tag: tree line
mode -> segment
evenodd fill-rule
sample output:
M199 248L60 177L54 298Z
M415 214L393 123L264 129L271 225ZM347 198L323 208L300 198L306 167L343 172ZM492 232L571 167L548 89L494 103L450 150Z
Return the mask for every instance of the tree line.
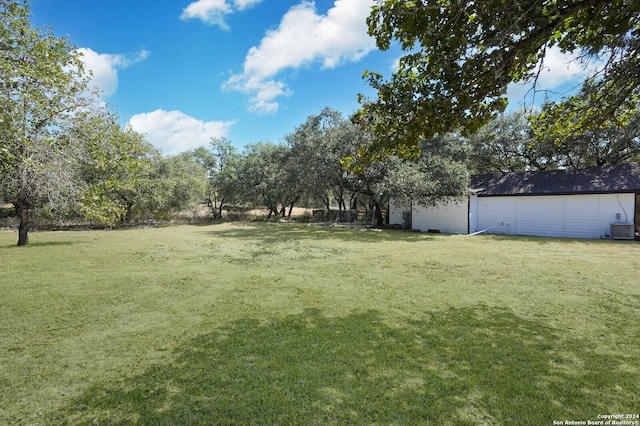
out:
M434 56L427 61L423 53L406 55L392 81L384 83L378 75L370 74L370 83L380 91L377 101L361 100L364 107L350 118L328 107L311 116L277 144L258 141L239 150L227 139L213 139L208 146L166 157L131 128L119 124L119 119L89 86L89 73L84 69L78 50L65 38L54 37L51 28L32 28L28 4L11 0L0 0L0 202L11 203L19 220L18 245L26 245L34 217L50 220L77 220L108 225L165 218L196 205L207 205L213 218L220 219L226 207L234 205L264 208L269 217L290 215L294 206L310 206L325 210L327 219L336 206L339 219L349 219L351 210L363 209L376 224L382 225L382 212L390 197L427 206L468 194L470 174L563 168L580 168L640 160L640 114L633 84L629 95L593 125L575 112L593 106L594 97L604 89L600 81L593 80L582 93L560 104L548 103L535 113L520 111L496 114L504 109L499 95L507 82L522 80L534 64L535 55L492 75L507 78L496 87L484 71L466 67L460 58L437 56L433 42L452 43L455 38L424 38L413 30L424 25L425 34L435 36L432 19L462 20L478 31L474 22L498 18L476 4L439 1L435 3L383 2L373 8L369 25L381 48L387 47L392 37L407 36L407 51L418 42ZM627 56L636 46L639 30L628 29L638 19L636 3L617 11L598 1L579 3L578 18L588 3L602 15L620 61L633 62L638 56ZM514 9L513 14L542 13L541 26L549 19L571 19L570 9ZM489 63L498 50L484 47L476 52L464 43L452 50L478 54ZM609 85L611 89L634 76L611 75L619 79ZM609 15L627 20L624 25L610 26ZM466 87L470 81L492 88L487 93L474 91L485 86ZM495 94L492 103L481 105L477 99ZM418 23L410 20L422 14L425 19ZM510 54L510 45L502 47L504 55ZM558 44L567 41L556 34ZM441 67L436 70L430 68L435 62ZM617 71L615 60L608 63ZM593 22L576 20L579 25Z
M295 206L311 207L326 212L322 217L350 220L353 210L364 210L367 216L378 225L382 225L382 213L391 197L427 206L466 195L471 174L599 166L640 160L640 116L635 116L626 127L579 134L561 144L536 137L535 126L538 115L528 116L523 110L501 115L468 137L455 132L420 141L418 156L411 157L388 156L363 165L357 154L375 140L375 136L335 110L326 107L319 114L310 116L279 144L264 142L253 143L239 150L227 139L212 139L209 145L168 157L145 141L143 136L119 125L113 115L86 111L76 115L67 132L58 134L56 143L77 150L72 161L67 157L56 160L45 150L34 150L34 158L49 164L32 174L33 181L24 181L32 188L26 201L32 206L30 213L44 218L73 219L114 225L167 219L178 212L206 204L211 218L221 219L226 208L240 206L264 209L268 217L289 217ZM6 180L3 186L6 201L16 200L20 193L14 190L13 199Z

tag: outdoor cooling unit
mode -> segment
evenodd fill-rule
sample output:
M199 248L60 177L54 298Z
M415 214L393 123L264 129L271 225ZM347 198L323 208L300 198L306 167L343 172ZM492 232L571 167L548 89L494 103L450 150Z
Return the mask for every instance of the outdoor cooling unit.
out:
M624 239L631 240L635 239L634 223L627 223L615 222L610 224L610 234L612 239Z

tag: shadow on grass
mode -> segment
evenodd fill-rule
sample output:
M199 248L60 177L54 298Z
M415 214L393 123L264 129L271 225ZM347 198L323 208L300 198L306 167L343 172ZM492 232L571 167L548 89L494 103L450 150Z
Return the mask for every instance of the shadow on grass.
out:
M0 248L10 248L27 249L30 247L44 247L67 246L75 244L75 242L69 241L51 241L47 242L30 242L23 246L18 247L16 243L7 245L0 246ZM17 237L16 240L17 242Z
M400 241L415 242L433 239L433 234L404 232L393 230L385 230L365 228L339 228L317 224L244 223L243 223L232 229L225 229L209 231L206 234L219 237L245 239L258 239L266 241L278 241L291 239L306 240L321 240L334 239L348 242L352 241L363 242Z
M264 323L250 319L235 322L224 329L198 337L176 351L172 360L165 365L153 366L143 373L116 383L93 386L63 409L47 419L47 424L141 424L158 425L199 424L432 424L436 425L517 424L545 425L556 419L584 420L595 419L598 413L625 412L638 408L638 371L628 372L626 377L616 370L621 361L592 351L580 341L566 341L540 323L523 319L506 310L481 306L474 308L448 310L398 328L387 325L376 311L355 313L345 317L329 318L314 310Z
M545 245L551 243L558 245L559 244L579 244L585 246L590 246L606 244L634 244L635 240L616 240L604 238L599 239L583 238L550 237L540 236L509 235L499 234L484 234L484 237L493 239L499 241L532 243L539 245Z

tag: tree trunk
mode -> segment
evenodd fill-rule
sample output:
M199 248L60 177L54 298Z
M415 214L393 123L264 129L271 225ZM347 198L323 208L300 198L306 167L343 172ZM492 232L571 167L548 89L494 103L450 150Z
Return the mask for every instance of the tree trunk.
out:
M326 206L326 221L328 222L330 219L331 209L331 205L330 200L328 195L325 195L322 199L322 203L323 201L325 208Z
M17 246L25 246L28 242L28 233L30 222L29 218L30 210L29 202L20 196L16 204L16 208L20 221L18 233L18 239Z
M289 204L288 209L287 218L291 218L292 212L294 208L296 203L300 200L300 197L298 196Z
M346 219L346 204L344 200L345 199L341 199L338 204L339 204L339 217L340 221L345 221Z
M217 200L215 196L211 194L209 194L206 199L206 203L209 208L210 208L213 218L216 219L218 218L218 207Z
M222 218L223 212L223 208L225 197L222 197L220 200L218 207L218 213L217 218L220 219Z
M363 202L359 200L359 204L362 205L365 211L364 217L366 221L367 220L370 218L370 214L368 205Z
M343 206L345 205L344 198L344 189L340 187L341 188L335 189L334 187L333 191L334 199L338 204L339 213L338 214L338 220L343 220Z
M122 222L126 224L131 224L132 220L132 210L134 203L133 201L129 201L125 199L126 209L125 213L122 217Z
M384 224L382 213L381 205L377 200L374 204L375 225L377 228L381 228L385 225Z
M352 210L357 210L358 208L358 193L356 192L357 193L353 193L350 200L350 205Z

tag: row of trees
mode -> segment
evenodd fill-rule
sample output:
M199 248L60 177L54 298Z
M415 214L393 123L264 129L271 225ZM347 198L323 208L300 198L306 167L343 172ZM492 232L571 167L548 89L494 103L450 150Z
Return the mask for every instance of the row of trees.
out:
M383 0L376 2L367 21L370 33L382 51L397 43L406 52L390 80L375 72L364 73L377 95L373 100L360 96L361 108L348 124L329 109L310 119L287 137L287 145L253 145L240 157L244 166L236 168L241 184L235 195L252 188L253 194L243 201L258 200L274 215L306 197L329 206L331 197L342 209L365 202L378 210L389 194L426 205L466 193L469 173L589 167L639 160L640 78L640 5L637 1L567 0L492 0L477 2L454 0L429 0L413 1ZM502 115L508 103L505 95L508 84L530 82L535 93L547 52L554 47L571 56L590 74L578 92L556 103L549 103L527 118L523 112Z
M381 224L381 212L391 194L400 200L428 205L467 193L469 174L568 167L578 168L637 160L640 151L637 70L640 8L636 2L570 1L547 0L533 4L523 0L514 0L505 8L504 1L470 2L426 0L420 2L382 1L373 8L368 27L382 49L389 47L392 39L398 39L409 53L401 60L399 70L388 83L372 72L369 81L379 91L377 100L361 99L363 107L350 121L328 108L309 118L278 144L257 142L238 152L228 140L213 140L209 146L174 156L164 156L131 129L122 127L115 116L92 91L77 49L65 38L56 38L48 28L32 28L28 4L12 0L0 0L0 201L12 203L20 220L18 245L26 244L33 214L48 218L72 218L109 224L164 216L205 201L215 218L221 217L225 205L236 204L266 208L269 216L290 214L294 205L337 206L342 216L349 209L364 208ZM503 95L507 83L530 79L548 47L557 44L567 51L583 49L585 58L608 54L600 75L586 82L582 92L562 103L545 105L540 113L528 118L522 113L494 116L506 106Z
M380 224L382 211L391 195L400 200L427 205L465 195L468 188L470 174L599 166L640 160L640 116L634 116L626 127L603 129L576 134L560 145L550 138L542 138L534 131L539 115L527 117L523 111L502 115L469 136L453 133L420 140L419 155L412 157L387 156L363 163L357 154L374 142L376 136L347 120L337 111L326 108L317 115L313 115L286 137L283 144L253 143L240 152L226 139L211 140L211 145L172 157L163 157L157 153L142 175L135 179L139 182L137 196L129 199L127 219L137 219L150 215L166 214L205 200L214 218L222 217L224 206L239 205L264 208L269 216L290 215L293 207L299 205L323 207L329 216L331 209L337 207L340 218L347 218L348 210L363 209Z
M587 129L573 134L559 141L545 131L545 127L540 125L540 120L544 119L543 114L527 115L523 110L501 115L468 137L460 139L470 147L469 168L474 173L486 173L565 168L570 169L582 169L588 167L616 164L640 160L640 113L636 112L631 115L625 126L604 126L594 129Z
M359 150L371 143L373 135L352 123L337 111L326 108L317 115L309 116L306 121L285 137L285 143L275 144L262 142L248 145L240 152L227 140L212 140L211 145L180 155L191 160L206 176L207 188L204 198L215 218L221 217L225 205L240 205L264 208L269 216L290 216L294 206L301 205L325 208L327 218L331 216L331 209L337 207L339 218L346 219L349 211L357 209L363 210L380 225L390 194L400 198L410 198L429 205L444 198L462 196L468 188L468 177L464 148L451 138L436 138L425 144L421 155L413 159L403 159L394 156L385 158L361 168L356 157ZM345 162L347 158L355 159L346 167Z
M573 136L571 141L558 145L552 140L542 143L537 142L534 127L536 117L529 119L520 111L500 116L468 137L453 133L421 140L419 155L411 158L387 156L365 164L359 163L358 153L372 143L374 135L344 118L339 112L326 108L317 115L313 115L286 137L284 144L254 143L239 151L227 139L213 139L209 146L172 156L164 156L135 132L120 126L115 116L100 108L76 112L67 129L52 133L49 144L32 145L29 160L24 174L6 174L2 183L3 197L15 205L23 226L28 227L30 218L24 219L24 212L49 219L62 218L86 220L109 224L166 218L175 213L203 204L209 205L212 218L221 218L225 207L236 205L264 208L269 216L288 216L296 205L323 207L330 218L332 206L338 208L340 218L347 219L349 210L364 209L379 225L383 223L381 212L392 195L401 201L431 205L448 198L463 196L468 188L468 174L549 169L563 167L576 168L640 160L640 118L635 117L626 128ZM21 207L20 202L27 202L28 210Z

